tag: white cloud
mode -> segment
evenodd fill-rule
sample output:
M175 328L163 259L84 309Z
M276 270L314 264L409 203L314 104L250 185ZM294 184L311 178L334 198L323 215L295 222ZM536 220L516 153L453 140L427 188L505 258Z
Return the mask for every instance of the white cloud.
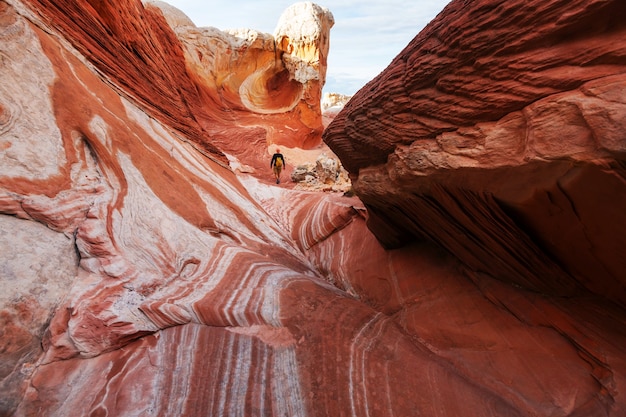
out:
M445 7L449 0L324 0L315 2L329 9L334 14L335 24L330 33L330 48L326 86L323 90L351 95L382 71L401 50ZM256 0L214 0L210 2L203 0L165 0L170 4L180 9L198 26L212 26L220 29L239 28L248 28L272 34L283 11L296 2L292 0L273 0L260 2Z

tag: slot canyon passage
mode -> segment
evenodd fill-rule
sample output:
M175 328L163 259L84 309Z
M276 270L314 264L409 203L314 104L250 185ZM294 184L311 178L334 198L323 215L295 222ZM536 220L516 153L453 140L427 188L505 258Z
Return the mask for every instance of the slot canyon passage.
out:
M158 1L0 0L0 416L612 416L626 416L626 25L624 0L453 0L377 77L361 88L327 124L320 104L334 19L331 10L311 3L296 3L280 17L274 34L196 27L181 11ZM342 164L351 176L349 193L326 177L321 191L307 190L289 179L294 169L323 155ZM268 161L278 145L286 156L285 181L274 185Z

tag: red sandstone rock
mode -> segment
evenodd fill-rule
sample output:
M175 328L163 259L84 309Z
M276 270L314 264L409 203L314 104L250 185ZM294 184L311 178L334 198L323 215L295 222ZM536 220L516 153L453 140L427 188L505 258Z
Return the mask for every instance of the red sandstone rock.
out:
M622 342L613 345L608 361L594 348L599 339L622 338L624 319L626 265L623 257L626 199L624 160L625 153L624 46L626 27L618 16L625 12L622 2L453 2L374 80L356 94L325 131L324 139L351 172L354 187L367 208L369 229L388 247L397 247L412 241L433 241L462 261L468 274L490 302L513 313L514 320L505 324L487 305L470 295L474 288L453 289L449 278L432 284L443 289L398 311L403 327L476 380L489 375L482 385L498 391L526 415L545 415L552 406L565 415L620 415L624 407L612 387L624 380ZM567 337L568 343L523 334L541 323ZM492 340L479 317L471 319L473 308L491 317L503 340ZM564 377L578 367L566 364L577 357L590 357L591 371ZM603 381L597 394L577 404L572 393L593 389L594 380ZM507 358L505 346L512 340L526 340L521 351ZM583 385L571 390L553 385L559 375ZM538 350L559 355L559 361L536 357L530 371L527 362ZM587 333L597 325L603 335L592 342ZM465 361L488 364L475 374ZM600 324L602 317L616 317L614 324ZM392 286L381 283L378 295ZM455 320L452 305L462 309ZM515 380L500 373L504 370L515 375ZM586 329L577 332L575 322ZM505 395L501 384L511 388ZM589 341L583 348L577 341ZM555 300L548 295L566 296Z
M42 20L42 24L53 26L106 77L122 96L130 96L154 118L181 132L188 141L196 144L210 156L226 162L224 153L241 158L242 162L260 171L266 168L268 145L278 144L286 146L311 148L321 144L322 122L320 111L321 90L324 83L330 29L335 21L329 11L318 6L286 10L292 20L309 21L305 26L316 30L298 35L288 25L280 22L275 36L250 31L246 33L227 33L211 28L198 28L167 7L160 9L157 3L148 2L146 6L137 0L89 5L77 1L53 2L46 0L25 0Z
M444 247L473 269L545 294L574 295L590 291L626 306L624 239L626 199L624 160L626 141L624 55L626 26L620 17L626 10L620 1L464 2L453 2L395 58L388 68L355 96L325 132L325 139L351 173L355 188L369 210L371 229L388 248L413 240L431 240Z
M251 140L256 148L268 147L262 133L245 128L214 103L201 110L190 81L158 77L166 63L178 77L198 77L155 9L144 10L138 2L20 2L0 3L0 240L0 319L1 325L0 414L19 416L148 415L171 416L433 416L624 415L626 403L620 395L626 382L624 309L588 292L567 299L504 284L505 276L472 269L493 252L493 242L506 242L504 249L534 256L522 270L501 260L497 266L529 286L538 284L531 272L544 271L546 292L563 290L569 282L525 232L534 218L541 229L549 227L532 216L523 224L480 192L433 185L434 198L405 202L402 182L395 183L399 205L382 193L378 207L364 191L365 206L357 197L287 190L226 166L221 147L239 151L228 156L246 163L260 153L236 141ZM395 219L420 203L420 214L435 222L427 227L415 215L403 228L421 227L428 234L469 230L492 239L454 247L464 263L427 241L387 251L365 225L367 219L380 238L399 231L380 219ZM589 174L573 178L587 184L575 190L613 191L613 181L600 186L595 176L618 172L583 166ZM500 219L487 233L462 216ZM484 186L494 174L486 169L465 181ZM205 136L207 113L224 133ZM456 217L442 220L437 209L443 203ZM550 183L533 164L523 172ZM568 216L554 216L561 228L570 224ZM153 67L140 63L154 52ZM459 180L434 173L451 184ZM621 143L617 129L611 143Z

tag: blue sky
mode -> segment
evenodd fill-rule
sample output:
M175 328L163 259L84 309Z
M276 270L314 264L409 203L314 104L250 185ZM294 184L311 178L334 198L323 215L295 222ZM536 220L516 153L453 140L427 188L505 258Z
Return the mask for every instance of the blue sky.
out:
M324 0L316 3L329 9L334 16L335 22L330 34L330 49L326 84L323 91L351 95L381 72L391 61L447 4L450 0ZM198 26L211 26L219 29L248 28L272 34L284 10L298 1L266 0L232 0L228 1L216 0L164 0L182 11Z

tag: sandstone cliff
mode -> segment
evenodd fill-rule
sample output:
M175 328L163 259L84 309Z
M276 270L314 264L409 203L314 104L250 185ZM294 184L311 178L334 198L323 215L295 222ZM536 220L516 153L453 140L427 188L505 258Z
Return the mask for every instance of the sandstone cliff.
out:
M0 416L433 416L624 415L626 362L620 235L623 219L623 143L620 71L623 67L621 5L617 2L453 2L381 75L350 101L324 134L351 172L361 199L271 186L265 178L268 144L315 149L322 131L319 105L332 14L308 2L287 10L273 35L247 31L227 33L196 27L183 14L157 1L0 0ZM314 29L301 38L291 24L304 18ZM455 94L438 91L453 81L469 90ZM540 85L514 100L517 84ZM573 143L552 141L557 130ZM580 266L604 268L595 275ZM501 76L491 64L501 62Z
M497 305L510 310L522 323L554 329L571 342L592 368L589 378L603 386L594 397L599 401L614 405L614 416L624 407L614 387L624 383L623 342L626 272L626 169L626 46L625 3L617 1L480 1L470 2L454 1L398 55L383 73L358 92L325 131L324 138L350 172L355 190L367 208L369 228L388 249L412 242L433 242L461 261L476 286ZM537 301L523 307L502 294L492 293L493 283L485 284L485 277L498 280L511 293L537 294L532 297L556 297L549 309L535 309ZM580 344L570 330L590 320L598 324L611 316L602 327L607 340ZM581 411L575 406L562 414L605 415L600 409ZM436 352L457 350L441 340L433 345ZM597 317L573 324L592 310ZM607 371L604 379L596 374L599 362ZM428 325L416 324L422 332ZM539 411L525 410L531 416Z
M566 296L593 293L626 306L626 264L624 254L626 218L620 214L626 209L625 126L626 60L624 56L626 27L620 18L626 7L618 1L543 2L539 3L486 1L469 4L454 2L399 55L381 75L363 88L325 132L325 138L353 176L355 188L368 209L370 228L387 247L395 247L409 241L434 241L458 257L470 268L541 293Z

